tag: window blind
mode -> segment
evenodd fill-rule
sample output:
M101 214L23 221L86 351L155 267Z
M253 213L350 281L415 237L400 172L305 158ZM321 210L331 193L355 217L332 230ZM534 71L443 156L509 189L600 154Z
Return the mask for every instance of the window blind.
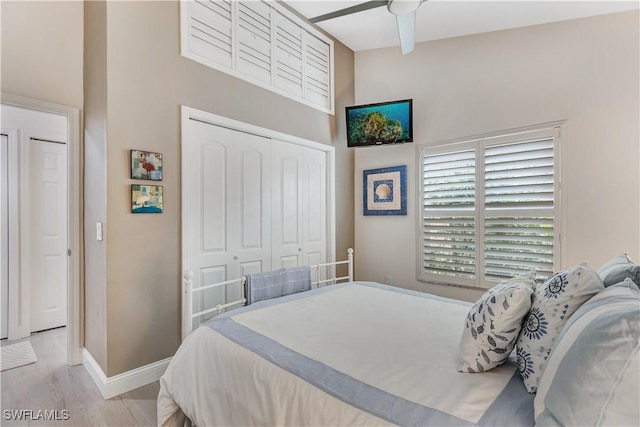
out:
M488 279L496 280L513 276L535 268L539 276L550 276L553 270L554 200L554 151L553 138L501 145L486 148L484 159L484 198L485 210L484 243L484 256L485 274Z
M423 203L420 280L449 283L477 287L491 287L496 281L535 269L540 278L552 275L557 254L555 250L557 239L557 211L556 206L558 179L555 169L556 159L556 128L540 131L473 140L442 146L422 148L423 182Z
M475 234L475 203L476 181L475 149L427 156L424 160L424 249L424 270L432 274L473 279L476 273L475 264L476 239Z

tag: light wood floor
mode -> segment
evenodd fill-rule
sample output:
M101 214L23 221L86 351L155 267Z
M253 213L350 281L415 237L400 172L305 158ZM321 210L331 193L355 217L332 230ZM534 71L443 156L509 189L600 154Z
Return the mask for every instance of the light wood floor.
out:
M156 401L160 385L156 382L105 401L96 386L82 365L70 367L66 363L66 328L61 328L32 335L30 340L38 359L36 363L0 372L1 400L0 426L41 426L45 425L64 426L156 426ZM68 410L69 420L63 421L23 420L19 421L9 419L7 410L33 410L34 417L38 410L58 410L60 415L62 410ZM1 343L5 345L6 340Z

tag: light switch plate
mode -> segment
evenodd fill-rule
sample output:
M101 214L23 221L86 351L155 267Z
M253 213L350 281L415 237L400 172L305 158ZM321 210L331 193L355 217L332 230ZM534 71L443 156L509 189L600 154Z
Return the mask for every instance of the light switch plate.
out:
M102 241L103 239L103 225L101 222L97 222L96 225L96 238L98 241Z

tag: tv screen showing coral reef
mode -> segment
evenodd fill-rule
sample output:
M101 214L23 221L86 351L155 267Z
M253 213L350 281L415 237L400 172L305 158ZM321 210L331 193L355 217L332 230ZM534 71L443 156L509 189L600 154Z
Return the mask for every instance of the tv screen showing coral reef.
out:
M346 107L347 137L348 146L353 147L369 145L413 142L412 109L412 99L402 100L356 106Z

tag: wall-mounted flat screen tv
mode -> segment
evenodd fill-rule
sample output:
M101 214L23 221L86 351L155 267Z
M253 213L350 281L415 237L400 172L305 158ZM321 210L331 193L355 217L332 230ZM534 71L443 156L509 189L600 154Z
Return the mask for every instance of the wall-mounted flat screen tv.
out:
M349 147L409 142L413 142L412 103L412 99L402 100L346 107L347 141Z

